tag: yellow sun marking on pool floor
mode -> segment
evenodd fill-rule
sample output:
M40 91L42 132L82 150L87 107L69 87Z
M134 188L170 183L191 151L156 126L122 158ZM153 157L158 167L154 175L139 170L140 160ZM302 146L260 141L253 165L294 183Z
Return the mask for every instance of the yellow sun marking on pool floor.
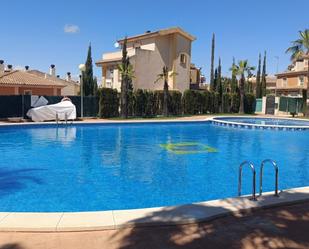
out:
M219 151L217 149L210 146L195 142L183 142L181 143L175 143L161 144L160 146L165 149L172 153L180 155L181 154L187 154L206 153L215 153Z

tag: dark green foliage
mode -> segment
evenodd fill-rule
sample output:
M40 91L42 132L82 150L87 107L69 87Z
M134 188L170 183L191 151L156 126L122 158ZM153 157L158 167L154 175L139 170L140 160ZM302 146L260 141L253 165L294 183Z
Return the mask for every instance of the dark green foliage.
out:
M172 115L178 115L182 114L182 95L180 92L176 91L168 91L168 113ZM157 115L164 115L164 91L158 90L160 91L154 91L154 114Z
M97 96L98 94L98 88L97 81L97 77L94 77L93 83L94 82L93 92L93 96Z
M306 116L307 110L308 109L307 102L307 89L303 89L302 92L302 103L303 101L302 106L302 111L304 116Z
M125 37L124 43L122 47L122 59L120 67L121 68L120 73L121 71L121 87L120 100L121 104L120 108L121 112L121 117L123 118L127 118L128 116L128 93L130 80L127 73L130 64L129 59L129 58L127 55L127 37Z
M220 94L216 92L214 92L212 96L212 98L213 108L212 113L219 113L220 111Z
M211 63L210 78L210 89L213 90L215 89L214 82L214 61L215 45L215 34L213 34L212 39L211 54Z
M186 90L183 95L183 106L184 114L194 115L195 114L199 114L201 109L200 105L203 103L198 101L201 100L201 94L199 91L193 90Z
M145 91L141 89L136 90L138 91L133 92L133 99L134 103L133 105L134 107L133 112L133 116L145 116L145 110L147 103L147 97Z
M239 111L240 101L240 97L239 93L232 93L230 98L231 98L230 114L231 113L238 113Z
M116 117L119 116L119 99L118 95L117 90L109 88L102 88L98 90L99 100L99 117L104 118Z
M230 112L231 100L231 94L225 93L223 93L222 98L222 113L228 113Z
M251 114L255 112L255 98L254 94L248 93L246 95L245 93L244 100L244 112L248 114Z
M186 90L183 95L177 91L169 91L169 102L168 108L169 114L175 116L183 114L188 115L194 115L212 113L236 113L239 111L240 99L240 95L236 93L223 93L221 98L219 93L215 92L191 90ZM161 115L163 115L164 97L164 91L151 91L139 89L133 92L129 90L128 95L128 115L134 117L151 117ZM119 97L116 90L108 88L103 88L98 91L99 99L99 116L104 118L117 117L119 116ZM245 94L245 113L254 113L255 105L255 98L253 94ZM220 110L220 100L222 103L222 110Z
M238 84L236 75L234 71L232 70L231 86L231 93L236 93L238 90ZM233 56L233 61L232 68L236 67L235 66L235 59Z
M217 91L217 87L218 77L218 69L216 68L215 70L213 83L211 88L211 86L210 85L210 90L213 92Z
M83 83L83 88L84 96L87 96L96 95L97 87L97 81L94 79L93 74L93 68L91 50L91 43L88 48L87 59L86 58L85 68L85 72L82 73Z
M181 92L177 91L169 91L169 114L174 115L178 115L182 114L182 96Z
M256 83L256 98L261 98L262 96L261 80L261 54L259 54L258 69L257 68Z
M264 57L263 64L262 73L261 88L262 96L266 96L266 50L264 53Z

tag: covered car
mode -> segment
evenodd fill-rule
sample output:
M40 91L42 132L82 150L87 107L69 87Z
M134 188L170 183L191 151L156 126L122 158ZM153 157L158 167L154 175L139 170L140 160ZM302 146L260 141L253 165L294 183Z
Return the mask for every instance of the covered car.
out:
M39 122L56 120L57 116L59 120L65 120L67 117L67 120L75 120L76 118L76 108L74 104L73 105L71 101L67 100L66 100L60 102L56 104L46 105L38 107L32 108L27 112L27 116L33 120L31 121Z

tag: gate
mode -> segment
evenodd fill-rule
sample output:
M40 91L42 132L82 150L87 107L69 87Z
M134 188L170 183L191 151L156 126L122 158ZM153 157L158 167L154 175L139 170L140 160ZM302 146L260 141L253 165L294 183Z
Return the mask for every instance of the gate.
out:
M266 101L266 114L269 114L274 115L275 111L275 96L267 96Z

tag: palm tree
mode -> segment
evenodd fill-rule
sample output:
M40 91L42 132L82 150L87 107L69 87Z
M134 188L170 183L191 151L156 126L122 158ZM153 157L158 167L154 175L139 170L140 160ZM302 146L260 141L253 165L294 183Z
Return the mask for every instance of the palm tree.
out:
M292 46L287 49L286 52L287 53L291 53L291 60L293 61L307 57L309 60L309 29L305 29L304 31L299 31L299 39L292 41ZM308 65L307 74L307 97L309 93L309 67ZM306 110L305 114L308 118L309 114L309 109L306 103L305 102L305 106Z
M251 71L256 69L255 68L255 67L250 66L248 62L248 60L240 60L239 62L238 60L238 65L234 64L230 70L232 71L234 75L239 76L239 85L240 99L239 114L243 114L244 112L244 103L245 85L245 73L247 76L251 75Z
M157 75L157 80L156 78L155 83L162 80L164 81L163 92L163 114L164 116L168 116L168 99L169 95L168 82L168 78L173 76L177 74L173 72L169 74L168 71L168 67L166 66L164 66L162 72L162 73Z

